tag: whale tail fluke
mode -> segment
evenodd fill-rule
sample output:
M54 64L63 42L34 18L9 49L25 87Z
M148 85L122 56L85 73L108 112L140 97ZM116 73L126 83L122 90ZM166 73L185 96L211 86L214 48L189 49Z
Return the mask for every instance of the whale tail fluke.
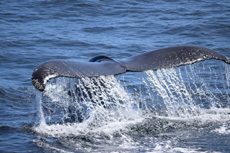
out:
M128 71L137 72L170 68L185 65L191 64L209 59L214 59L221 60L229 64L230 64L230 60L227 57L207 48L192 46L180 46L178 47L172 47L144 53L139 55L133 56L120 60L116 61L106 56L98 56L93 58L88 62L68 61L64 61L58 60L45 62L39 66L35 70L32 75L32 82L36 89L42 91L45 89L45 85L50 79L58 77L83 78L81 77L94 77L104 75L116 75L124 73Z
M182 65L186 65L191 64L209 59L214 59L221 60L229 64L229 60L230 61L227 57L207 48L192 46L181 46L177 47L173 47L156 50L151 52L147 52L139 55L134 56L121 60L120 61L120 62L127 70L132 71L139 71L154 70L163 69L181 66Z

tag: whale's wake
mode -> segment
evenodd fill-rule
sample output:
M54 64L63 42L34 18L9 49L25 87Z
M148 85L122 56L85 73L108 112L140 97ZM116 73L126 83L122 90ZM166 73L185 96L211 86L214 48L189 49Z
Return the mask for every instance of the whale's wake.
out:
M199 144L189 144L190 140L188 138L195 138L201 141L205 138L205 132L209 132L221 139L218 135L230 133L230 66L213 60L186 66L156 71L148 71L141 73L133 73L131 72L121 76L103 76L91 78L74 79L68 78L57 78L48 83L45 90L42 95L38 91L37 97L39 116L39 123L34 129L44 137L33 141L39 146L49 150L58 151L67 152L70 150L89 152L108 152L115 149L122 152L135 150L144 151L164 151L168 152L187 151L196 151L200 149ZM148 149L152 147L152 150L145 150L146 145ZM64 145L67 150L62 150ZM145 134L145 138L140 136Z

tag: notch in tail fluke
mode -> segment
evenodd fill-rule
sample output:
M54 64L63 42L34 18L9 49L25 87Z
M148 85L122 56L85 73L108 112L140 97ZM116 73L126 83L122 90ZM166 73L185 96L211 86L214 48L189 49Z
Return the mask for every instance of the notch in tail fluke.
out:
M209 59L214 59L221 60L229 64L230 64L230 61L227 57L207 48L192 46L181 46L177 47L172 47L144 53L139 55L133 56L120 60L116 61L106 56L99 56L92 58L89 62L67 61L58 60L45 62L39 66L35 70L32 75L32 82L36 89L42 91L45 89L45 85L50 79L58 77L83 78L81 77L95 77L103 75L116 75L124 73L128 71L137 72L170 68L185 65L191 64Z

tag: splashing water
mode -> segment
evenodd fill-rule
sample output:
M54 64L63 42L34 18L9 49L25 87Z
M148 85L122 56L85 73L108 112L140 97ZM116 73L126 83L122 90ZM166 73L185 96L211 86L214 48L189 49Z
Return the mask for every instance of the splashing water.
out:
M205 123L205 121L229 121L230 117L229 116L230 111L229 107L230 101L229 102L230 94L230 88L229 84L230 80L229 75L229 65L223 65L218 67L217 65L209 66L210 62L205 62L192 65L186 66L178 68L174 68L167 70L155 71L157 72L149 71L146 72L147 78L143 78L143 82L147 88L147 92L152 99L154 99L154 103L150 103L154 111L154 115L161 118L166 117L169 119L184 120L190 121L188 119L197 120L195 121L202 120L201 123Z
M103 131L112 132L114 128L120 127L124 127L125 124L131 123L137 121L141 120L142 113L139 109L136 102L132 98L118 82L114 76L102 76L97 78L84 78L80 80L63 78L58 78L55 83L47 84L46 90L43 94L43 98L44 102L43 110L39 106L40 116L41 120L38 129L42 131L51 130L49 134L53 135L53 131L55 134L77 134L77 131L82 132L101 132L100 129L103 129ZM54 128L56 130L62 130L54 132ZM66 129L64 131L62 129Z
M211 132L222 133L224 132L229 133L230 123L230 69L229 65L220 64L212 61L199 63L192 65L156 71L147 71L143 73L127 73L124 77L106 76L91 78L74 79L72 78L57 78L48 83L43 94L39 93L36 94L37 98L39 116L40 122L39 126L35 127L35 131L53 138L64 138L60 142L68 146L73 146L81 151L91 152L95 147L95 142L99 153L103 147L103 151L111 151L111 149L103 144L112 145L112 150L117 149L128 151L148 145L154 151L164 150L165 151L174 152L183 149L189 151L196 152L192 149L179 148L175 140L178 136L183 134L174 135L175 139L163 140L146 137L152 144L143 144L143 140L136 140L134 133L138 134L149 133L164 133L169 130L176 129L182 129L206 127L210 127L210 125L215 125ZM87 149L84 146L86 141L93 142ZM82 142L75 143L77 138L80 138ZM66 137L72 137L71 141L66 139ZM142 151L148 151L143 148Z

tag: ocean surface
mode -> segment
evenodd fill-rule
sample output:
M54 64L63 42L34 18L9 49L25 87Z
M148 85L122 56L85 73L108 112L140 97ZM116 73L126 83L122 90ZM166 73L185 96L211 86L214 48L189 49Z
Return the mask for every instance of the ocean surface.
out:
M153 1L147 0L123 0L119 1L99 0L0 0L0 153L24 152L28 153L41 152L61 152L65 153L98 152L155 152L159 153L168 152L172 153L189 152L220 152L226 153L230 152L230 65L218 60L209 60L190 65L163 70L131 73L115 76L102 76L98 78L88 78L78 79L62 78L52 79L47 85L46 90L42 93L34 88L31 81L31 76L36 67L47 60L60 59L82 61L87 61L96 55L105 55L115 59L119 59L162 48L185 45L192 45L206 47L226 56L230 57L230 0L200 0L195 1L187 0L157 0Z

